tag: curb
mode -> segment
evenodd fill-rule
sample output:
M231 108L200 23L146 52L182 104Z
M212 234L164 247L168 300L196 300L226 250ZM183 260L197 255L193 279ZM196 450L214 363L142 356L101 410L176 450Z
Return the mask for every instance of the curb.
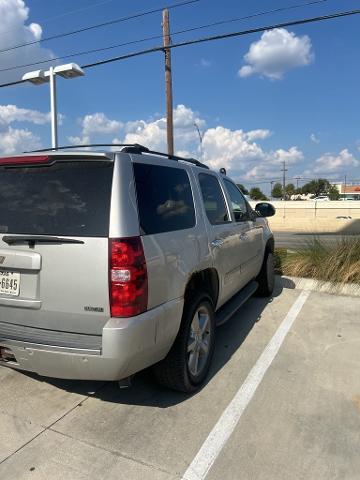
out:
M283 276L277 275L277 279L280 281L281 285L285 288L295 289L299 289L307 291L312 291L324 293L328 293L347 296L360 297L360 285L352 283L345 284L335 283L320 281L312 279L297 277Z

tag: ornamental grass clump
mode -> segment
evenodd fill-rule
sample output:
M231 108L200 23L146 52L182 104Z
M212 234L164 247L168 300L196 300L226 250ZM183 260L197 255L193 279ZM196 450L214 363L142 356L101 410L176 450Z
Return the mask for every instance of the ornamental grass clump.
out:
M342 237L334 243L328 243L322 242L319 238L315 238L311 241L306 243L303 248L282 258L282 262L281 269L283 274L291 276L310 278L317 280L343 284L348 283L356 283L360 284L360 236L350 236L346 237Z

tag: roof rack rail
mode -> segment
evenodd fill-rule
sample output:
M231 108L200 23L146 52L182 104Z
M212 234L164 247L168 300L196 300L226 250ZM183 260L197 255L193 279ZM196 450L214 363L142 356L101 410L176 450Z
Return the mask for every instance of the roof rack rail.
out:
M176 161L181 161L188 162L202 168L209 169L209 167L208 166L193 158L179 157L181 156L172 155L162 152L154 151L146 148L143 153L153 154L155 155L167 157L168 159ZM122 150L125 151L126 149Z
M26 153L36 153L50 151L58 151L75 148L105 147L123 147L121 152L126 153L140 154L144 153L156 155L166 157L171 160L178 161L182 161L190 163L194 165L202 168L209 169L208 166L193 158L187 158L156 151L151 150L144 146L136 143L132 144L125 144L102 143L100 144L92 144L70 145L57 147L53 147L45 149L33 150L29 152L23 152Z
M55 147L51 147L43 149L28 151L30 152L22 152L25 153L34 153L50 151L56 151L68 149L84 148L97 147L125 147L124 152L126 148L133 149L133 153L139 153L147 151L147 147L134 143L135 144L102 143L100 144L88 144L70 145Z

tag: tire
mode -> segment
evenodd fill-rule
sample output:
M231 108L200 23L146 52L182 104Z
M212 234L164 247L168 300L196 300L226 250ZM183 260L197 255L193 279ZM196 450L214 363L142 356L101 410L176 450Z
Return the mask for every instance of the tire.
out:
M200 388L208 373L213 355L215 342L215 318L213 306L209 297L203 292L192 297L185 302L181 325L178 334L172 347L166 358L153 367L154 374L158 383L173 390L189 393L194 392Z
M267 297L272 295L274 288L275 279L274 262L274 254L270 251L266 251L265 255L261 269L259 274L256 279L259 285L256 294L262 297Z

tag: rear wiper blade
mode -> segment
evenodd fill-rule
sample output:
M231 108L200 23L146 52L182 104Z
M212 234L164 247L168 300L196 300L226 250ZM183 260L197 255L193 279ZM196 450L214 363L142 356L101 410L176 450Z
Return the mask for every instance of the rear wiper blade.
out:
M38 236L30 235L16 236L6 235L1 239L10 246L17 243L21 243L28 242L32 247L36 243L57 243L62 244L66 243L71 244L84 244L84 242L80 240L75 239L58 237L54 236Z

